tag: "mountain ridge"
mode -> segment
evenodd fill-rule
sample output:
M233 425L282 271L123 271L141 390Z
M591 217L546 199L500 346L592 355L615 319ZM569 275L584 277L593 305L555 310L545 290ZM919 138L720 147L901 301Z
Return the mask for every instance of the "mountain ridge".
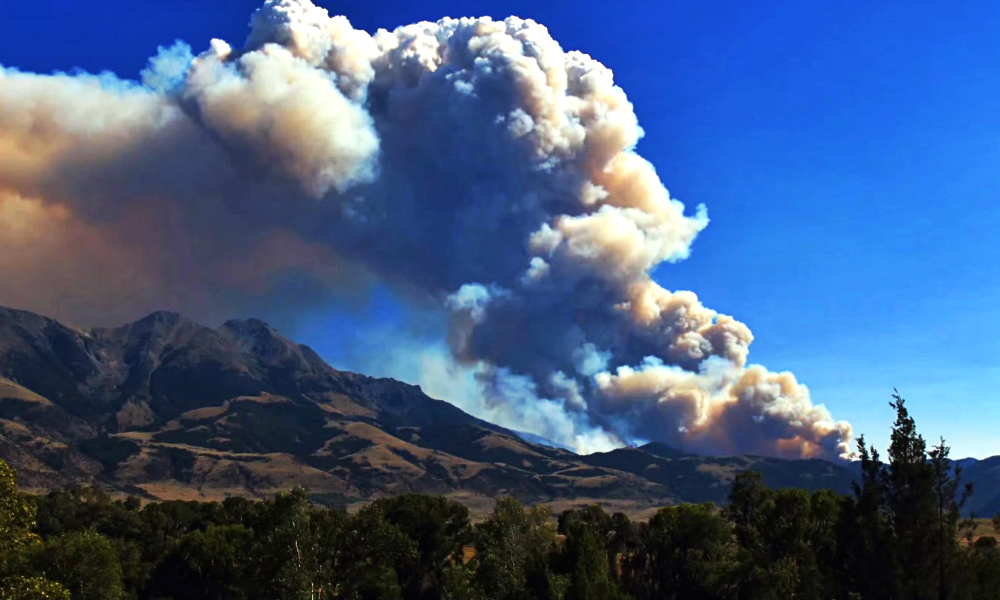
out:
M85 484L156 498L221 498L229 495L262 496L297 484L308 487L319 502L346 504L407 491L447 494L477 504L506 493L531 502L596 501L626 503L634 510L682 501L723 501L733 474L745 468L761 469L770 485L848 490L854 475L847 466L819 460L800 461L748 456L712 457L694 455L657 443L582 456L479 419L446 402L429 397L416 385L334 369L309 347L289 340L260 319L230 320L213 329L173 312L159 311L119 327L85 329L26 311L0 308L0 455L19 470L22 486L38 490Z

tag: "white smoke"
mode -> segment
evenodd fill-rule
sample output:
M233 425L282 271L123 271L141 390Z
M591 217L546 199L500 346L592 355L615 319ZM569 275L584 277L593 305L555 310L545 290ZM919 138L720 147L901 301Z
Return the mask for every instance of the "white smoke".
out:
M495 419L586 451L638 439L658 440L708 452L750 452L786 456L836 456L848 450L852 428L813 402L793 376L746 365L752 334L744 324L702 306L693 292L667 290L649 276L660 263L683 260L708 220L704 206L689 214L682 203L670 197L651 164L633 151L642 131L625 93L615 85L611 71L584 53L564 51L543 26L527 19L442 19L369 34L306 0L270 0L251 17L251 32L241 50L217 39L196 58L184 44L162 49L143 73L143 85L103 76L39 75L0 70L0 231L0 249L17 260L0 260L0 301L86 318L133 312L158 299L181 309L238 304L241 298L266 296L290 274L314 279L317 301L335 287L375 277L450 314L449 367L473 374L482 407ZM103 311L80 309L114 286ZM57 260L72 246L71 268ZM25 248L24 240L37 240L41 248Z

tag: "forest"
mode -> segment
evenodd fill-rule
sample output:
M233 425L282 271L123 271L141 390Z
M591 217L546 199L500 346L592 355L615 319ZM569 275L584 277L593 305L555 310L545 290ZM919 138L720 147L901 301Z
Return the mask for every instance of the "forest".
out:
M116 498L97 488L80 488L33 496L18 492L15 471L0 460L0 598L13 599L330 599L481 600L702 599L762 600L773 599L1000 599L1000 550L993 535L974 535L975 521L962 518L962 506L974 490L962 483L960 467L951 462L945 441L929 447L898 394L892 403L897 415L885 459L861 437L856 445L861 472L852 494L766 488L757 472L736 474L726 505L666 505L645 523L595 506L554 515L542 506L529 507L505 496L481 522L473 523L468 508L440 496L410 494L379 499L354 512L312 505L305 490L298 488L258 502L234 496L222 502L173 501L145 502L136 497ZM993 518L993 529L1000 529L1000 515Z

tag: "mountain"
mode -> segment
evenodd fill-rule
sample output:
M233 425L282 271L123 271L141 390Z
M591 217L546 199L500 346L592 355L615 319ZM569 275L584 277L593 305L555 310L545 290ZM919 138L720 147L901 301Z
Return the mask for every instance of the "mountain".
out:
M554 448L559 448L572 451L572 448L539 435L528 432L513 430L509 430L522 440L535 445L539 445Z
M1000 455L983 459L967 458L956 461L962 468L962 482L972 482L974 493L965 507L967 514L982 518L987 518L1000 513Z
M633 512L677 501L723 501L734 473L749 466L761 471L770 485L847 490L854 476L846 466L819 460L784 460L753 456L697 457L658 443L583 456L468 415L451 404L428 397L418 386L332 369L309 347L289 341L261 320L230 320L218 328L206 327L172 312L158 312L118 328L85 329L25 311L0 308L0 456L17 467L23 487L40 490L79 484L98 485L151 498L219 499L228 495L260 496L304 484L319 503L350 504L382 495L412 491L445 494L468 503L474 509L488 507L494 497L508 493L529 502L569 503L599 500Z

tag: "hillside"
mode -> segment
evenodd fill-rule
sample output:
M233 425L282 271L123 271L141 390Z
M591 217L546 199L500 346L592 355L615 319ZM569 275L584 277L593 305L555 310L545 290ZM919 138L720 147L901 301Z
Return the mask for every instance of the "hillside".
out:
M967 513L977 517L989 517L1000 513L1000 456L993 456L982 460L968 459L963 460L963 481L967 481L973 484L974 493L967 504L966 509Z
M709 457L692 455L658 444L584 456L528 441L510 431L471 416L448 403L430 398L417 386L333 369L308 347L290 341L260 320L229 321L214 330L173 313L159 312L114 329L82 329L25 311L0 308L0 456L16 467L23 487L38 490L81 484L95 484L152 498L220 498L230 495L261 496L296 485L305 485L319 503L348 504L387 494L415 491L452 495L474 506L489 504L494 497L507 493L526 501L561 503L601 500L632 511L678 501L722 501L734 472L750 467L762 471L770 485L847 490L853 475L847 467L819 460L792 461L758 457Z

